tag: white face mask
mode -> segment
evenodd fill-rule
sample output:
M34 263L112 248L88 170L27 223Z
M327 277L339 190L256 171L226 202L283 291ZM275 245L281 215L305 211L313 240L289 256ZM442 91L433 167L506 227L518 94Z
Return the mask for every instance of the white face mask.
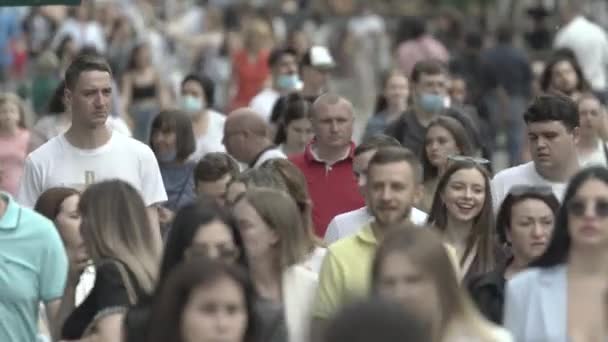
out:
M203 110L205 105L203 100L202 98L198 98L190 95L186 95L181 97L181 108L188 113L197 113Z

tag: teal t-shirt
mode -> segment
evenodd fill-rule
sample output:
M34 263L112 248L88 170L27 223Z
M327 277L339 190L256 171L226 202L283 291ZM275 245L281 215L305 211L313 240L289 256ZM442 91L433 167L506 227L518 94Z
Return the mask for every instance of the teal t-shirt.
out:
M8 205L4 214L0 218L0 341L35 341L38 328L37 324L40 301L45 303L61 298L63 294L68 272L68 260L62 241L52 222L43 216L30 209L22 207L13 200L11 196L5 193L0 193L0 199L8 200Z

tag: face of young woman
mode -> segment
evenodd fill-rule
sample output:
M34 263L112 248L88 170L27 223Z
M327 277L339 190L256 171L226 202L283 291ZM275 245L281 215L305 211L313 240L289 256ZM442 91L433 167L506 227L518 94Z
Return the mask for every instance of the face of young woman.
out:
M228 262L234 262L238 256L238 252L231 229L224 223L217 219L207 224L199 226L191 244L185 252L185 257L188 258L196 256L204 256L213 259L221 259Z
M60 210L55 219L55 223L66 248L67 253L70 257L70 261L76 263L85 263L88 259L88 255L80 232L81 216L78 207L80 196L75 194L68 197L61 203Z
M429 319L436 317L440 308L437 290L435 285L425 272L415 265L405 253L399 252L392 252L383 261L380 267L379 277L377 281L377 289L380 295L387 298L396 300L408 309L415 308L424 317Z
M587 137L592 136L596 136L600 131L603 124L603 117L604 113L602 109L601 103L595 98L585 98L580 101L578 106L579 110L580 126L580 134Z
M429 161L434 167L441 168L446 167L447 159L450 155L459 155L461 153L452 134L446 129L438 125L434 125L428 131L426 137L425 148Z
M160 161L167 161L168 156L174 155L176 151L176 135L175 131L169 130L158 129L152 133L152 137L151 141L153 149Z
M243 290L235 281L227 277L223 277L215 282L206 286L200 286L192 290L182 314L181 325L181 330L184 342L242 342L247 328L248 318L245 297Z
M11 102L8 102L0 106L0 128L8 130L12 130L17 129L20 117L19 110L17 105Z
M516 203L512 206L511 213L511 224L506 231L508 240L511 244L511 248L515 257L527 263L543 254L549 244L553 231L554 215L550 208L546 203L539 199L529 198Z
M589 179L583 183L574 196L567 205L568 211L568 228L572 243L571 248L608 248L608 185L597 179Z
M463 222L470 222L479 215L485 203L486 184L484 175L478 169L472 168L470 169L461 169L452 174L442 194L442 198L447 208L448 215L457 220Z
M267 225L254 208L245 198L236 203L234 207L234 213L242 236L245 249L249 260L254 260L266 257L272 254L278 239L277 233Z
M309 118L302 118L300 119L294 120L289 123L286 128L286 145L289 146L291 151L298 151L303 152L306 146L312 139L314 135L312 128L312 124Z
M403 75L396 75L392 75L387 81L385 88L384 95L389 105L394 106L406 106L409 95L409 80Z

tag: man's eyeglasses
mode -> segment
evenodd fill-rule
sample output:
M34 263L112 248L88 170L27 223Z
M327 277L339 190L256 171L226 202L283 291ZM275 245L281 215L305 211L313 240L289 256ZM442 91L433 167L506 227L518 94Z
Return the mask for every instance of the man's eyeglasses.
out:
M536 185L518 185L511 187L508 193L514 196L521 196L529 194L537 194L546 196L553 195L553 191L550 186Z
M490 162L490 161L484 158L468 156L456 155L451 155L447 157L448 161L455 162L473 163L476 164L485 166L491 163Z
M570 201L567 205L568 212L572 215L576 217L580 217L584 216L587 210L587 206L590 202L592 205L592 209L594 213L597 217L604 218L608 217L608 200L603 199L599 199L594 201L590 201L580 200L575 199Z

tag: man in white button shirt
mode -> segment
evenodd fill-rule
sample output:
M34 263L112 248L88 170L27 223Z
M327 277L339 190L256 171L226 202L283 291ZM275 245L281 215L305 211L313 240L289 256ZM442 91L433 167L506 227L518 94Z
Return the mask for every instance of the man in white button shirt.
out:
M561 5L560 15L564 26L557 32L554 43L556 48L568 48L574 52L586 78L590 83L594 91L605 92L608 85L608 38L604 29L584 17L581 12L580 3L571 0Z
M353 170L357 179L360 192L365 195L364 187L366 186L366 175L369 162L378 149L386 147L401 147L401 145L395 138L385 135L380 134L371 136L362 142L354 151ZM324 241L328 244L333 243L345 237L356 234L362 226L373 218L367 206L338 215L330 222L324 237ZM424 224L428 215L418 209L412 207L410 214L410 220L415 224Z

